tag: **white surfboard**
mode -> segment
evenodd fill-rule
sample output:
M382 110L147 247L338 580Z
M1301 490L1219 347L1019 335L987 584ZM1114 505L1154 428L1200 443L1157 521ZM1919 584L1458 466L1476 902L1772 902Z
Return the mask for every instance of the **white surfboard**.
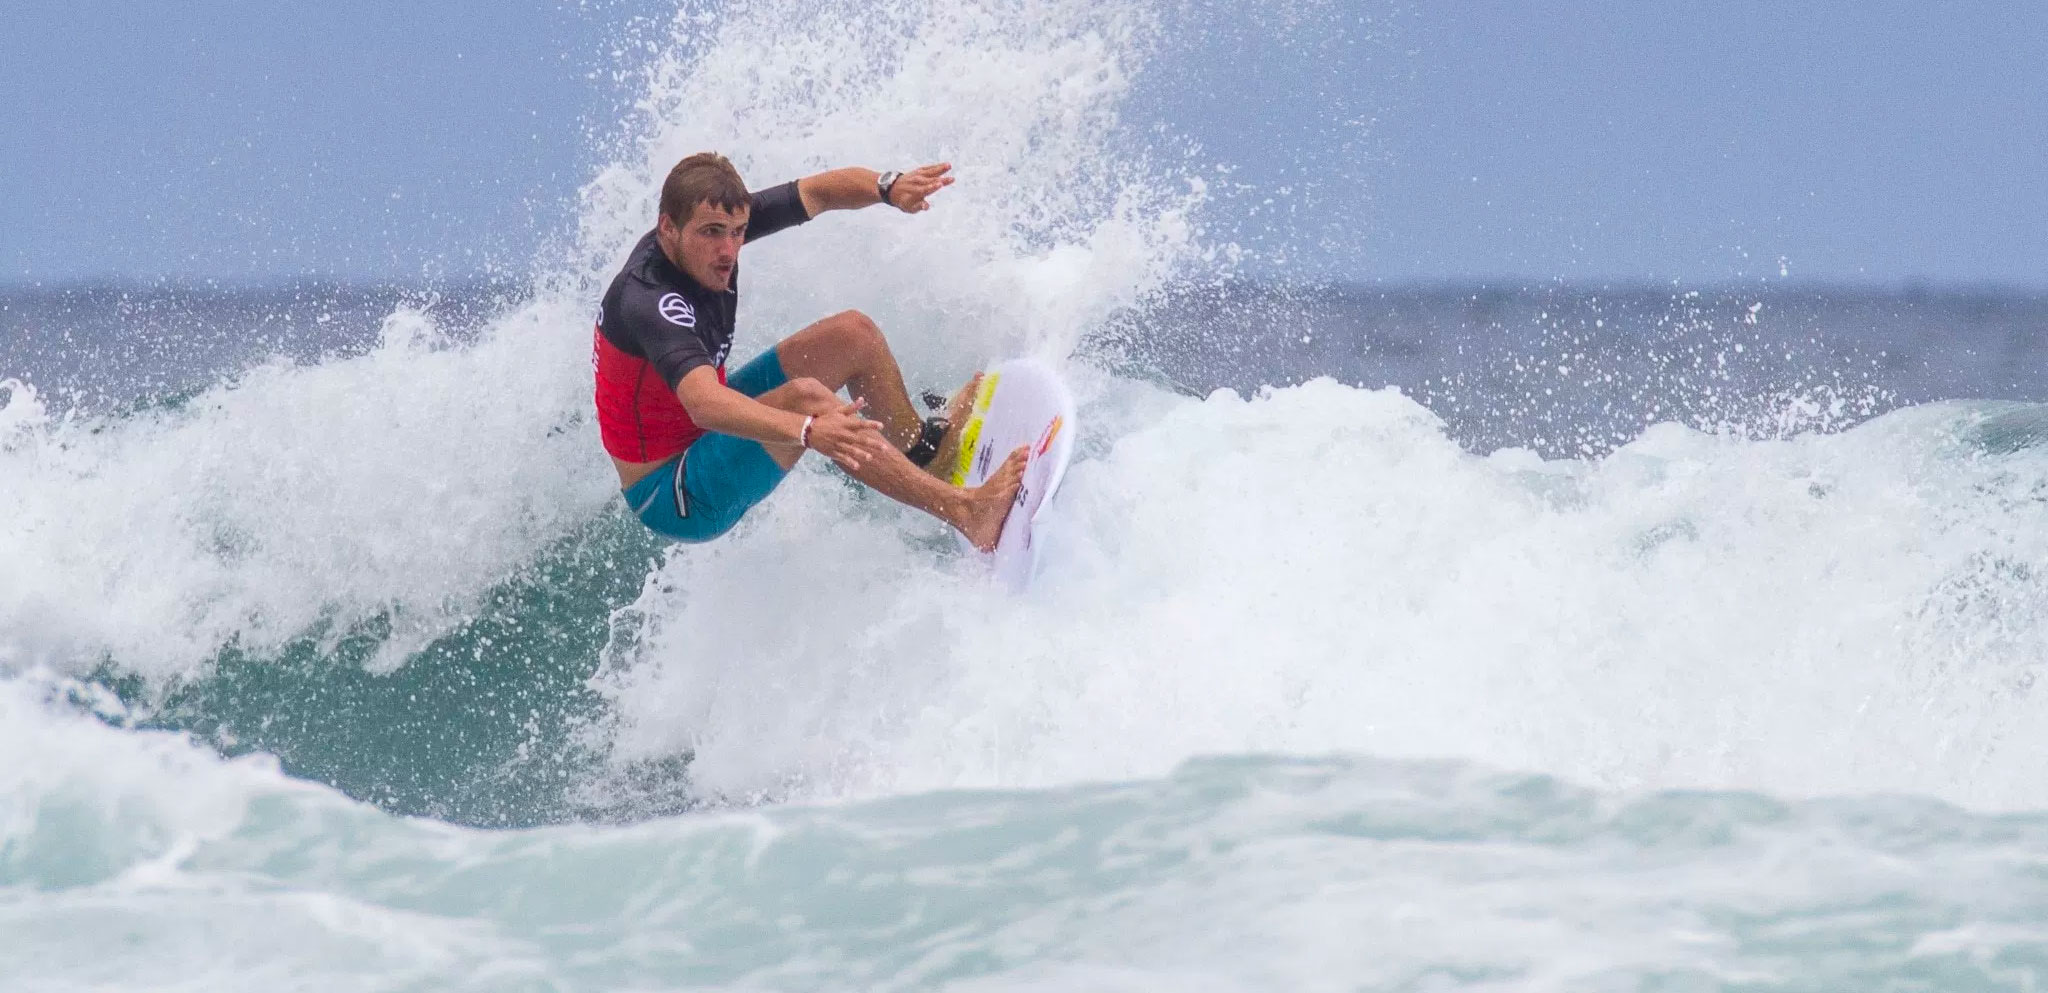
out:
M1076 430L1073 396L1058 375L1045 363L1029 358L1009 360L988 369L982 377L961 434L958 461L950 474L955 485L978 486L1019 446L1030 446L1024 478L993 554L986 555L998 580L1019 591L1028 586L1035 571L1037 550L1032 527L1060 487L1071 457Z

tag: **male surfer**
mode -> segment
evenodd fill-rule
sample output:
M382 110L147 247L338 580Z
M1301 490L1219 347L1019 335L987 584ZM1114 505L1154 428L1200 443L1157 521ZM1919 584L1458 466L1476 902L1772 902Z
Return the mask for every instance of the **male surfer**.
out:
M727 158L702 152L679 161L663 183L656 227L639 241L604 296L594 339L597 410L603 444L615 464L628 506L649 529L677 540L702 543L721 535L777 486L806 449L817 450L870 488L952 524L980 549L993 549L1022 477L1025 449L1018 449L980 488L955 487L920 468L953 444L944 418L923 421L913 408L892 352L875 323L855 310L831 316L793 334L726 376L738 299L737 264L741 245L804 222L822 212L887 203L911 215L929 209L929 195L952 183L949 164L928 165L903 174L845 167L751 193ZM959 421L965 390L955 398L952 421Z

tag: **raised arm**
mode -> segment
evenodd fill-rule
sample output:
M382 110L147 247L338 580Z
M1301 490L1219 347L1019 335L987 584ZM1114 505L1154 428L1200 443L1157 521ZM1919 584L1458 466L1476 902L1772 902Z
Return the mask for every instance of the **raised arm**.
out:
M848 167L820 173L798 180L798 190L805 210L811 216L830 210L857 209L881 202L878 184L881 173L862 167ZM919 167L904 173L891 186L889 203L907 213L914 213L929 209L929 195L953 182L950 163L938 163Z

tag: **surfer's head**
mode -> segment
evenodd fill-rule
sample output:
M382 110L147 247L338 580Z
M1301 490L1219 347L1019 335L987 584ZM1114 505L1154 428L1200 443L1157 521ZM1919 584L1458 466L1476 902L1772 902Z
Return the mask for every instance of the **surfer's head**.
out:
M670 261L707 289L716 292L728 289L748 222L751 200L742 178L728 159L715 153L707 152L685 157L671 170L662 187L657 233L659 244Z

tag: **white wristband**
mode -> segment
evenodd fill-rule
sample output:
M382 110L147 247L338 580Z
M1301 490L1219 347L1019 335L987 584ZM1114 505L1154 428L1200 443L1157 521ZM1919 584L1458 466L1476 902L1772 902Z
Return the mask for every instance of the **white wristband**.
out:
M799 432L799 446L806 449L810 447L808 443L808 434L814 420L814 416L806 416Z

